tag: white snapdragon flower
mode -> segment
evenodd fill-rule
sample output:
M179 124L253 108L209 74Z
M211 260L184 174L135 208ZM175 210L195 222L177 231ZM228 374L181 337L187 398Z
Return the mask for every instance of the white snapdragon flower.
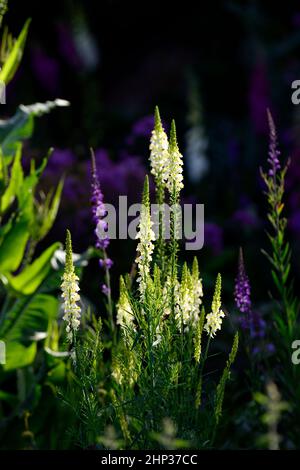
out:
M199 277L198 266L194 260L192 275L185 262L183 267L182 278L181 282L177 291L175 310L175 315L179 329L183 328L188 328L191 326L195 326L199 318L200 306L202 302L203 291L202 286L202 281Z
M151 173L154 177L158 185L165 184L168 178L169 164L169 156L168 147L169 149L168 139L161 122L158 107L155 107L155 124L152 133L150 141L150 157Z
M137 280L141 297L143 299L146 290L148 279L150 275L150 264L152 260L152 256L154 249L155 234L152 228L153 224L151 220L149 197L149 186L148 177L146 177L145 181L143 199L141 210L139 226L139 230L135 238L140 240L139 241L137 248L138 255L135 261L137 263L138 271L138 275Z
M80 300L79 289L78 281L79 279L74 270L72 255L72 251L71 236L69 231L67 231L66 244L66 258L64 274L63 274L61 287L62 293L64 314L63 319L66 323L66 327L67 337L70 343L72 342L74 333L78 330L80 323L81 307L77 304Z
M128 294L124 280L124 279L121 275L120 282L120 295L119 300L117 306L117 314L116 323L121 326L121 328L134 324L133 323L134 316L133 313Z
M176 132L175 123L173 119L171 127L169 147L168 178L166 185L170 194L174 191L178 195L184 186L183 181L183 157L179 150L176 137Z
M210 337L214 337L217 331L221 329L222 324L222 320L225 316L224 312L221 309L221 276L222 275L218 274L214 295L212 303L212 311L206 317L206 323L204 327Z

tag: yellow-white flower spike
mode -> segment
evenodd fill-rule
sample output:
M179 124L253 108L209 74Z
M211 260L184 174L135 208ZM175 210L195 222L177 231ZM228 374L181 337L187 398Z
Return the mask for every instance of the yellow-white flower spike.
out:
M160 116L158 106L155 109L155 122L150 141L150 157L151 173L154 177L157 184L160 185L164 185L168 178L169 162L169 154L168 150L169 146L167 135L163 128Z
M124 279L121 275L120 280L120 295L119 300L117 306L117 314L116 323L122 327L120 328L125 328L125 327L133 324L133 321L134 317L129 298L127 289L124 280Z
M183 159L182 155L179 151L177 142L176 133L175 121L173 119L171 126L169 146L169 160L168 164L169 168L168 173L168 179L166 184L169 192L171 195L175 190L175 194L178 195L184 186L183 181Z
M191 284L190 281L190 275L186 262L183 266L182 277L181 282L178 291L175 307L175 317L177 321L177 325L181 331L182 327L188 324L190 320L190 315L192 308L192 299L190 289Z
M199 277L199 271L195 269L196 265L194 261L192 274L185 263L183 267L181 282L176 293L176 298L175 315L179 329L192 326L194 327L199 320L200 307L202 303L203 290L202 287L202 281Z
M64 314L63 319L66 323L66 329L68 341L72 343L74 335L78 329L80 324L81 307L76 303L80 301L78 280L79 280L78 276L75 273L72 256L72 245L70 232L67 229L66 242L66 258L64 274L63 274L61 287L62 293Z
M202 279L200 278L197 258L195 257L193 262L191 278L192 302L192 313L191 315L195 324L199 319L200 308L202 304L203 290Z
M217 331L221 329L222 324L222 320L225 315L221 308L221 276L222 275L218 274L215 290L212 303L211 312L206 316L206 320L205 329L210 337L214 337Z
M137 263L138 273L137 282L138 282L141 299L144 299L148 281L150 274L150 266L154 249L155 232L152 229L153 223L151 220L149 193L149 183L148 178L146 175L144 186L143 198L141 210L139 227L136 237L139 241L137 248L138 255L135 261Z

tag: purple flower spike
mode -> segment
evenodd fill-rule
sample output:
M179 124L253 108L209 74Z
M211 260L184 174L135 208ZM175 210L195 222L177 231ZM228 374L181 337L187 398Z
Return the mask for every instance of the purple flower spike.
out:
M270 177L275 177L277 172L281 169L281 167L280 162L278 158L280 154L280 152L277 147L278 146L277 141L277 134L276 129L273 118L269 109L267 109L268 120L269 128L269 140L270 138L269 147L269 156L268 161L270 165L270 168L268 173Z
M101 288L103 295L104 293L107 297L108 296L110 292L110 288L105 284L102 284Z
M95 160L92 152L92 163L93 161L92 170L92 195L91 199L93 219L96 226L95 232L97 239L96 244L96 248L101 249L106 249L109 244L109 237L102 232L107 231L107 223L103 219L107 214L103 200L103 195L100 186L100 184L96 169Z
M104 268L111 269L112 265L113 267L113 261L109 258L105 258L107 259L100 259L99 262L100 267Z
M239 261L238 274L236 278L235 283L234 296L237 307L240 312L245 313L249 315L251 311L251 289L249 279L246 273L243 258L243 253L241 248L240 250Z

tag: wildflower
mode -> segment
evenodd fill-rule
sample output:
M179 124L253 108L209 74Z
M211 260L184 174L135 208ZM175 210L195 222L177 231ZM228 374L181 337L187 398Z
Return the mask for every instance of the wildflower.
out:
M179 286L176 305L175 306L175 317L177 320L177 322L180 326L185 325L190 321L190 314L192 310L192 298L190 294L190 289L191 285L190 280L190 274L186 263L184 263L182 272L182 276L181 283Z
M249 314L251 310L251 299L250 295L251 293L250 282L245 270L243 255L242 249L240 249L239 259L238 274L235 281L234 297L238 310L243 313Z
M62 293L62 297L64 301L63 307L64 309L64 314L63 319L67 324L66 329L67 335L69 342L73 342L74 335L78 329L80 324L80 320L81 308L77 303L80 299L78 282L79 278L75 273L72 256L72 248L71 235L68 229L67 231L66 240L66 257L65 268L62 280L63 280L61 285Z
M106 249L109 244L109 240L108 236L103 234L107 229L107 223L103 219L106 215L105 205L103 201L103 194L100 187L100 184L96 169L95 161L93 151L92 154L92 195L91 199L93 219L96 226L95 233L97 240L96 244L96 248L101 249Z
M269 154L268 163L269 161L270 167L269 171L268 173L270 177L275 177L276 173L281 169L281 166L278 157L280 154L280 152L277 147L278 146L276 129L273 118L269 110L270 109L267 110L269 129L270 133Z
M212 303L211 312L206 317L206 323L204 327L210 337L214 337L217 331L221 329L222 319L225 315L221 308L221 276L222 275L218 274Z
M138 268L138 276L137 281L139 285L139 290L142 298L144 298L147 285L147 280L150 273L150 265L154 248L153 242L155 239L155 235L152 229L153 222L151 220L149 194L149 184L148 177L146 176L144 185L143 198L140 217L139 230L135 238L140 240L137 247L138 256L135 261L136 261Z
M104 282L101 286L101 289L102 293L106 295L106 296L110 295L111 290L110 289Z
M198 321L198 316L200 307L202 303L203 291L202 280L199 276L199 271L198 262L196 257L194 257L192 269L191 279L192 289L192 293L193 315L196 321Z
M100 267L110 269L113 265L113 261L109 258L103 258L105 259L100 259L99 262Z
M202 307L201 314L196 326L194 340L194 357L196 362L199 363L201 354L202 346L202 334L204 325L205 317L205 312L204 307Z
M152 133L150 141L150 157L151 171L158 185L161 185L167 181L168 175L169 164L168 139L166 134L162 125L158 107L155 107L155 124Z
M244 316L240 319L241 327L249 333L248 339L249 338L253 340L255 345L251 349L253 354L255 355L263 351L270 353L272 353L274 349L274 345L270 343L266 344L261 342L266 336L266 323L259 312L252 309L251 296L251 288L249 279L246 273L245 268L242 249L240 249L239 260L238 274L235 281L234 297L237 308L241 313L246 314L246 317Z
M197 262L194 261L192 274L189 272L186 262L183 267L181 283L176 291L175 298L175 317L180 327L184 326L195 325L199 319L199 311L202 300L201 299L203 292L201 279L199 279L199 275Z
M92 159L92 198L91 198L93 218L96 226L95 233L97 238L96 247L97 248L102 250L103 259L98 260L101 267L105 270L105 282L101 287L102 292L107 296L107 308L112 332L114 328L113 313L113 308L111 295L110 278L110 273L109 271L113 264L112 260L107 257L106 250L109 244L109 237L105 233L108 227L107 223L104 219L107 214L103 200L103 194L101 190L96 168L95 157L93 151L91 151Z
M167 186L170 194L173 194L174 191L176 195L179 195L180 191L183 187L183 158L179 150L176 137L176 131L175 122L173 119L171 126L170 138L169 147L169 164Z
M236 331L234 338L233 345L224 369L219 383L217 386L215 400L215 407L214 412L217 425L219 421L222 414L222 410L224 398L226 383L230 375L230 369L235 359L238 350L239 340L239 335ZM220 282L221 284L221 277Z
M121 275L120 280L120 295L119 300L117 306L117 316L116 323L118 324L122 327L130 325L133 323L133 312L130 303L128 292L125 283L124 279Z

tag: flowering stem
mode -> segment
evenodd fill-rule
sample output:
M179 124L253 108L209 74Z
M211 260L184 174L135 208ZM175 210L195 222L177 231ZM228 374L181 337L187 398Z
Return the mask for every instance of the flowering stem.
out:
M203 373L204 367L207 359L211 338L209 335L207 342L203 358L201 362L200 369L199 367L198 372L196 375L197 390L196 395L196 399L195 406L198 411L201 404L202 386Z
M113 316L113 306L111 292L111 286L110 273L109 268L106 261L108 260L108 255L107 257L106 249L103 249L104 262L105 268L105 281L107 288L107 308L109 319L110 326L112 334L114 333L115 327Z
M158 212L159 220L158 219L159 226L159 230L157 244L157 260L159 264L162 271L162 276L164 275L165 265L165 255L164 232L164 214L163 210L164 198L164 188L162 182L157 182L156 189L156 195L159 214Z
M176 237L177 233L176 232L177 221L176 212L176 203L177 201L176 192L174 189L171 199L171 218L170 222L171 242L171 308L172 314L174 317L175 309L175 288L177 276L177 257L178 245Z

